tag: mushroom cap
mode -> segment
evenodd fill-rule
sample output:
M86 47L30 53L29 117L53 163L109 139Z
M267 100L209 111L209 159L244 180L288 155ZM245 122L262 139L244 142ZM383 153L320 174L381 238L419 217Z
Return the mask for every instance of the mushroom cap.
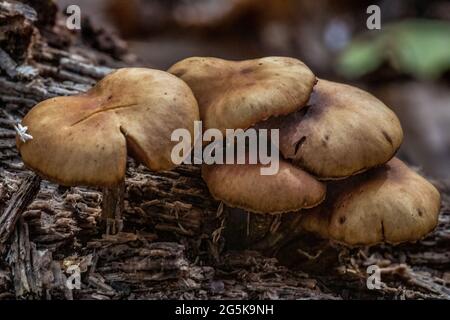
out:
M367 92L351 86L320 79L314 88L307 108L295 113L282 117L270 119L264 123L258 124L258 128L280 129L280 150L283 156L321 179L337 179L350 176L387 162L395 155L403 139L403 132L399 121L395 114L379 100Z
M220 200L231 207L235 207L256 213L269 213L274 214L288 212L315 206L322 202L325 196L326 190L325 185L317 180L306 172L280 159L278 173L271 175L261 175L260 170L264 166L261 164L224 164L202 165L202 176L207 185L210 192L216 200Z
M171 142L171 132L181 127L190 131L193 137L194 121L199 119L198 105L191 90L183 81L166 72L143 68L123 68L111 73L100 81L87 93L75 96L51 98L40 103L31 109L22 122L34 138L24 143L16 138L19 151L25 164L43 176L62 185L72 186L77 185L112 186L124 179L127 159L127 147L131 156L153 170L163 170L172 168L171 154L172 148L177 142Z
M331 239L349 245L371 245L383 242L396 244L403 242L419 240L432 230L437 224L440 207L440 194L436 188L425 179L409 168L398 158L394 158L386 164L351 178L341 181L332 182L327 185L327 198L321 205L304 213L300 222L301 228L307 231L314 232L325 238Z
M272 116L284 115L295 111L303 107L308 100L316 80L315 76L305 64L296 59L284 57L268 57L259 59L240 61L231 61L215 58L193 57L181 61L172 66L168 71L184 80L192 89L199 104L200 114L205 129L214 128L218 129L225 133L225 129L245 129Z

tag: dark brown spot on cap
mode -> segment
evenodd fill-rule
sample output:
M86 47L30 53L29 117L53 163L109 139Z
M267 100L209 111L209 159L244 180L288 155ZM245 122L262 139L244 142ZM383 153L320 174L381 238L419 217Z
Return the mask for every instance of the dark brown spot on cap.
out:
M296 155L303 144L305 142L306 138L304 135L295 145L295 153Z
M390 138L389 134L384 131L382 131L382 133L386 140L392 145L393 145L393 141L391 137Z
M248 67L246 68L245 68L240 71L241 73L242 74L246 74L250 73L254 71L252 67Z

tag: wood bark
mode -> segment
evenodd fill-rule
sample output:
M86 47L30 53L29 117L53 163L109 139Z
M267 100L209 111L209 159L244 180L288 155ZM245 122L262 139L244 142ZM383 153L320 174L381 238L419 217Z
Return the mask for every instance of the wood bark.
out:
M69 32L57 21L58 17L43 19L41 12L53 12L55 8L52 1L28 2L32 5L0 1L0 241L3 251L0 261L0 299L17 298L105 299L216 298L292 299L391 298L449 298L450 258L448 251L450 239L449 186L441 184L444 200L439 226L434 233L421 242L396 247L388 246L349 249L306 235L300 239L293 237L292 222L295 216L289 215L266 217L252 215L225 207L211 197L201 177L199 167L184 165L170 171L155 173L129 159L126 177L122 232L112 236L104 236L100 224L102 201L101 190L82 187L65 188L38 178L23 165L15 147L14 126L34 104L53 96L78 94L87 90L97 81L116 67L131 65L122 42L96 28L89 22L84 22L85 31L80 34ZM376 264L382 267L385 286L380 290L372 291L365 286L366 266ZM71 270L79 270L81 288L70 290L66 283L73 274ZM277 256L288 268L272 257Z
M123 226L122 213L124 209L124 203L125 181L121 181L119 185L109 188L103 188L102 197L102 220L104 227L105 232L107 235L112 234L116 234L122 230Z
M20 216L34 198L37 193L39 189L40 182L40 178L34 174L30 174L28 177L24 178L20 187L12 197L10 200L8 205L0 218L0 252L3 251L2 247L9 238L14 230L16 222Z

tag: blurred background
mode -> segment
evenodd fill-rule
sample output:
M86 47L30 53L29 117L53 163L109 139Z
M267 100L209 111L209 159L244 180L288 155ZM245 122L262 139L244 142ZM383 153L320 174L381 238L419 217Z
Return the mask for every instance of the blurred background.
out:
M68 5L77 4L81 9L82 19L89 17L89 24L117 34L126 41L129 50L133 55L133 64L162 69L166 69L178 60L191 56L212 56L230 59L244 59L275 55L291 56L303 60L318 77L354 84L374 94L392 108L398 115L405 131L405 140L398 156L421 169L428 175L442 180L450 178L450 1L400 0L369 1L355 0L180 0L56 0L63 11ZM366 23L371 14L366 12L367 8L374 4L379 6L381 14L381 29L369 30Z

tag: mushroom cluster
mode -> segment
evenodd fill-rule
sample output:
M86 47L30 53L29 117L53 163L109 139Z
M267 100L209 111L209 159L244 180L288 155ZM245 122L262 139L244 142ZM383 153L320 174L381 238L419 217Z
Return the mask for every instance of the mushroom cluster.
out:
M242 61L231 61L215 58L192 57L176 63L167 72L143 68L124 68L109 74L88 92L76 96L51 98L36 105L24 118L18 130L17 146L25 164L47 179L66 186L84 185L104 187L102 216L108 233L120 232L127 154L154 171L173 169L172 152L176 144L170 137L175 130L184 129L194 136L195 121L202 120L204 130L213 129L226 136L228 129L276 131L277 141L270 141L279 157L278 170L272 175L261 175L264 162L202 165L202 175L213 197L232 207L258 214L280 214L290 212L298 216L295 227L301 232L314 232L322 237L350 245L369 245L382 242L395 243L419 240L436 226L440 205L440 195L435 187L394 157L402 142L403 134L399 120L391 110L371 94L351 86L320 79L300 60L284 57L271 57ZM244 158L250 158L248 151Z
M231 61L215 58L192 57L181 61L172 66L168 71L184 80L191 88L198 102L201 120L205 129L217 129L226 135L226 129L247 129L274 117L288 115L306 107L316 81L315 75L304 63L296 59L284 57L271 57L242 61ZM261 164L202 165L202 175L207 184L212 195L230 206L257 213L283 213L316 206L324 200L326 186L304 170L280 158L279 171L274 175L260 175Z
M206 128L216 128L223 132L228 128L235 129L279 130L278 150L281 156L278 173L271 175L260 175L261 164L215 164L202 166L202 175L213 197L231 207L239 208L251 213L276 214L291 212L299 215L298 232L312 232L322 237L348 245L370 245L383 242L396 243L419 240L436 227L440 206L440 194L433 185L402 163L395 155L403 140L403 133L399 120L391 110L379 100L367 92L351 86L316 78L312 71L302 62L293 58L272 57L242 61L230 61L214 58L194 58L182 60L171 67L168 71L184 80L191 88L198 102L201 118Z

